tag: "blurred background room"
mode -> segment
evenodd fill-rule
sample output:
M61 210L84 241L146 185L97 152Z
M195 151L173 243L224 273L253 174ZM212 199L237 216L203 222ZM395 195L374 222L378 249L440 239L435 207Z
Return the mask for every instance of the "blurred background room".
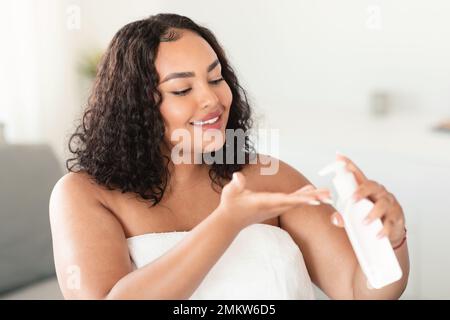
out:
M54 184L65 172L65 161L68 156L67 141L82 114L99 58L113 36L126 23L162 12L171 12L185 15L211 29L225 49L255 112L257 143L260 152L270 153L293 166L318 186L330 186L330 179L317 176L317 171L333 160L337 150L351 158L370 178L382 182L399 200L406 216L411 264L410 280L402 299L450 299L450 293L450 89L450 2L446 0L280 0L218 1L146 0L3 0L0 6L0 299L61 299L54 271L48 215L49 197ZM257 129L274 129L276 140L271 142L257 135ZM318 299L327 298L317 289Z

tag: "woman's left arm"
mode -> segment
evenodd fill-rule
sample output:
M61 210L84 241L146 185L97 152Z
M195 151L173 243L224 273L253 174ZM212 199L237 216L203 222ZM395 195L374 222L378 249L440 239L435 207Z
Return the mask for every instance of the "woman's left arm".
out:
M348 158L342 155L337 155L338 160L343 160L346 164L346 168L353 173L358 183L358 188L353 196L355 201L365 198L367 198L374 203L374 207L369 214L365 222L369 224L377 219L382 219L383 227L378 236L381 237L388 237L396 255L403 273L402 279L382 288L374 290L368 284L365 276L361 268L358 264L354 274L353 283L353 294L355 299L397 299L404 291L407 284L409 273L409 258L406 237L405 217L401 206L394 195L387 190L384 186L372 180L367 179L363 172ZM337 227L344 227L343 219L339 213L335 212L332 216L332 221Z
M332 299L398 299L406 287L409 274L409 262L407 244L405 240L395 251L397 257L403 272L402 278L394 283L381 289L369 289L366 278L362 271L343 227L343 221L341 215L331 206L327 204L315 205L303 205L280 214L280 227L288 232L300 248L310 275L313 282ZM354 173L359 186L356 194L361 198L368 198L374 202L374 207L369 215L369 219L381 218L383 222L383 235L388 236L393 247L399 246L405 236L405 221L402 208L393 195L386 190L382 185L367 179L360 169L349 159L343 156L338 156L339 160L346 161L348 169ZM295 169L280 160L280 170L275 177L276 185L282 185L286 192L297 189L311 182Z

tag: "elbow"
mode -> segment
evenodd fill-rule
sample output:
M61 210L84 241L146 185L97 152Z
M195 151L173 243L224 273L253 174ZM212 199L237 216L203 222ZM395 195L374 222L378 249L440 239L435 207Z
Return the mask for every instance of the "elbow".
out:
M72 289L70 292L66 291L62 291L64 300L101 300L116 299L120 299L113 293L112 295L112 290L108 292L106 292L103 290L79 290L75 292Z

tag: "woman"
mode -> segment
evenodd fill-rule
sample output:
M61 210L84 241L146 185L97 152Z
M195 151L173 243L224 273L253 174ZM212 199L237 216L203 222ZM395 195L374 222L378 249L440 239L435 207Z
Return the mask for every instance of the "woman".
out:
M214 35L188 18L173 14L159 14L124 26L113 38L102 60L83 120L69 142L69 148L75 156L66 163L69 171L55 186L49 203L55 262L59 284L66 299L261 299L312 299L312 282L333 299L397 299L405 289L409 270L403 211L394 196L377 183L367 179L351 160L341 157L355 174L360 185L357 194L376 202L369 219L382 218L384 224L383 235L389 237L403 270L402 279L382 289L373 290L368 287L344 230L333 226L330 221L342 228L342 218L329 204L329 190L315 188L302 174L287 164L269 156L254 153L247 135L240 147L235 144L235 137L229 138L226 131L245 132L252 126L251 111L245 94ZM265 164L278 162L276 173L260 174ZM205 155L214 156L215 161L207 163ZM179 142L184 133L193 138ZM211 139L207 134L213 133L223 139ZM180 153L186 161L177 161ZM237 161L244 154L244 162Z

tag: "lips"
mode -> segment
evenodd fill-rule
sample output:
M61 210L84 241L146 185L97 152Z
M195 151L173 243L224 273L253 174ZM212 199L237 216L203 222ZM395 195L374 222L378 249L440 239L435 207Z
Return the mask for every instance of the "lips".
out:
M220 115L210 119L203 122L190 123L192 126L200 128L203 130L216 129L220 129L222 126L223 119L222 118L223 113L220 114Z
M199 120L195 120L191 122L191 125L194 121L196 122L205 121L218 117L223 113L221 112L223 111L220 110L210 113L201 119Z

